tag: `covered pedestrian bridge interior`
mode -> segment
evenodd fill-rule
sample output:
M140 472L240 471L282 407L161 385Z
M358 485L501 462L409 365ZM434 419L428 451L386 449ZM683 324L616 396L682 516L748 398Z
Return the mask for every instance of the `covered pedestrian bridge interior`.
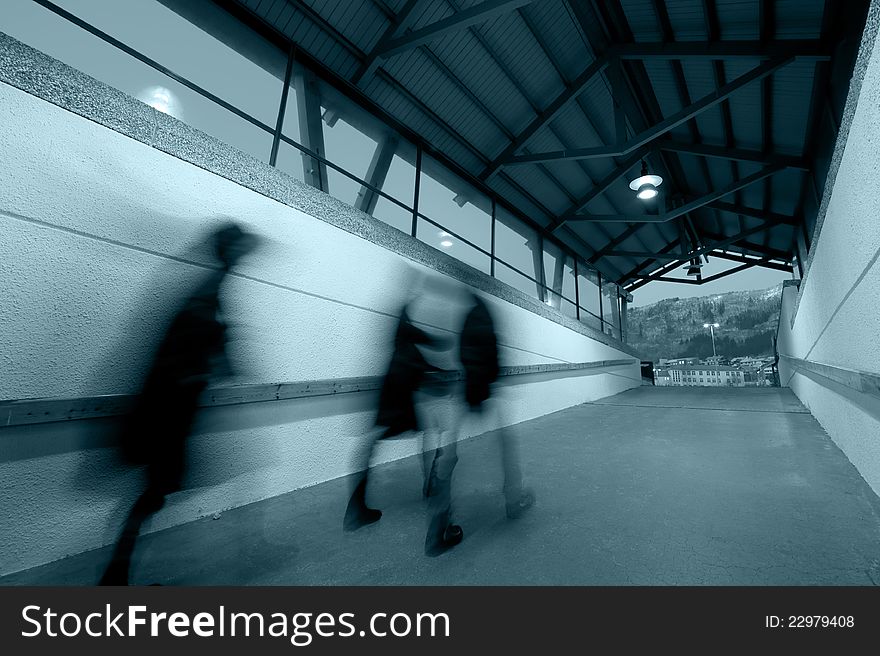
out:
M2 374L0 378L0 582L92 585L143 475L122 465L113 447L118 421L132 402L168 314L210 260L198 240L205 229L231 216L265 239L260 254L229 276L223 312L236 331L229 347L235 375L210 388L189 446L194 463L187 486L147 526L136 582L264 584L870 584L880 582L880 397L876 332L880 230L872 184L880 119L877 2L670 0L355 0L165 0L119 3L13 0L0 7L0 219ZM349 535L340 528L355 448L371 425L391 332L413 271L431 281L414 317L419 326L454 339L462 321L455 290L473 290L486 299L498 323L502 370L493 412L465 425L453 493L466 541L439 559L425 559L418 440L382 445L373 495L386 511L381 522ZM640 288L659 280L699 285L756 266L788 272L776 340L782 389L654 389L641 386L639 354L627 344L627 308ZM517 521L504 520L496 444L503 429L516 441L538 504ZM432 399L425 411L452 426L453 400ZM700 272L714 258L731 265L712 277ZM456 369L452 354L437 366Z

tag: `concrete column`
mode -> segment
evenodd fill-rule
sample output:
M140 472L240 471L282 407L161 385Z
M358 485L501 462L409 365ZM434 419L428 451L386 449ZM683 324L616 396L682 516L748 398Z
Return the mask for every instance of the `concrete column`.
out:
M385 180L398 143L397 138L389 135L375 150L366 176L366 181L374 187L382 189ZM358 195L355 205L360 210L372 215L380 195L364 185Z
M311 71L298 67L294 77L297 96L297 108L301 134L301 141L302 145L319 155L326 158L321 119L320 91L315 74ZM326 165L303 152L302 156L304 181L314 187L329 193Z

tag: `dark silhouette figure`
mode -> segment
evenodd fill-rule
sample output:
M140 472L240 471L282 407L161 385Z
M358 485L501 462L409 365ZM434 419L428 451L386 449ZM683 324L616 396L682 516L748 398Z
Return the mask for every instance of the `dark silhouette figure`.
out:
M377 431L366 440L359 454L356 471L360 473L347 507L344 519L344 530L352 531L379 520L382 514L380 510L368 507L366 501L369 466L377 441L402 435L408 432L422 430L416 408L416 394L423 387L427 374L438 369L429 364L419 349L418 345L434 349L445 348L445 341L429 335L414 325L409 318L407 305L401 311L393 342L393 352L380 392L376 425Z
M476 295L472 295L473 306L466 316L461 330L460 341L460 359L464 374L464 391L465 413L483 412L486 401L491 397L493 383L497 380L500 370L497 337L493 320L486 304ZM429 479L429 506L430 520L424 551L430 556L440 555L462 540L462 530L451 522L451 480L457 460L456 441L437 450ZM534 503L534 495L523 487L521 470L515 443L503 432L500 439L502 464L504 475L504 491L507 517L516 518ZM466 417L462 416L461 425Z
M131 464L146 465L147 487L131 508L109 565L100 581L101 585L128 585L131 556L143 522L164 506L166 496L181 489L186 468L186 442L196 416L200 397L212 376L230 371L225 355L226 327L219 318L219 293L222 282L235 262L255 246L255 238L234 225L228 225L213 234L210 239L221 268L209 274L194 293L185 302L172 321L158 350L141 392L129 414L124 419L120 438L123 454Z

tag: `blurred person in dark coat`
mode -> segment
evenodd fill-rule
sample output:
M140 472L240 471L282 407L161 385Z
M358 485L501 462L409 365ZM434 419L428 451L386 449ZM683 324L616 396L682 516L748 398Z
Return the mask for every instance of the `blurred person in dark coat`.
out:
M181 489L186 468L186 443L196 416L200 398L212 377L232 373L226 355L226 327L220 318L219 294L222 283L235 263L256 246L256 238L234 224L227 224L212 233L208 239L220 267L206 275L195 292L188 297L172 321L159 347L142 389L132 409L124 419L120 438L123 454L131 465L146 465L147 486L130 510L108 566L100 580L100 585L127 585L134 548L143 522L164 506L166 496Z
M492 394L492 387L500 373L497 337L493 319L485 302L471 293L472 306L465 318L461 329L459 353L464 375L464 394L465 410L460 423L463 425L467 413L482 413ZM451 523L451 481L457 461L456 442L438 449L429 477L429 504L430 520L424 550L428 556L437 556L459 543L462 537L462 529ZM534 503L533 493L523 487L522 475L516 445L507 432L502 430L500 437L501 456L504 479L503 488L507 517L516 518Z
M369 465L378 441L403 435L411 431L417 432L423 429L417 410L417 394L425 386L427 373L439 371L427 361L419 348L442 349L448 347L447 340L430 335L413 324L409 314L411 304L407 302L401 310L394 335L391 358L381 387L374 433L365 440L356 457L356 483L345 512L343 526L346 531L353 531L379 520L382 514L380 510L368 507L366 497L369 474Z

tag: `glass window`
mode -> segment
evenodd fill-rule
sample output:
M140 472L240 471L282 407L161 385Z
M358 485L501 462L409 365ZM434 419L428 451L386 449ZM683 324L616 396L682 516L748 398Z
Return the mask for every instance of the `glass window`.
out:
M589 267L583 262L579 262L578 271L578 287L579 303L582 310L581 315L582 322L586 316L591 316L598 319L600 315L599 276L597 272ZM601 329L600 323L597 319L595 328Z
M543 258L545 286L550 287L545 293L548 305L562 309L566 303L574 310L575 291L574 285L573 259L563 252L561 248L551 242L545 240Z
M407 234L411 234L412 230L412 214L411 210L407 210L381 196L377 195L376 204L372 212L372 216L398 229Z
M538 290L536 282L509 267L503 263L496 260L495 271L495 277L499 280L517 289L534 298L541 300L542 297Z
M412 233L412 209L415 187L415 149L413 145L400 139L391 137L386 146L395 149L383 181L379 178L375 179L376 186L393 198L405 204L409 209L404 208L385 197L363 187L362 192L368 202L363 203L362 208L376 218L395 227L408 234Z
M491 249L491 200L453 174L431 157L423 156L419 196L419 213L442 225L488 253Z
M560 308L564 315L568 316L572 318L577 318L577 310L575 304L567 300L563 299L561 301Z
M360 131L338 116L334 111L323 107L323 134L326 159L362 180L366 179L370 164L377 147L377 141ZM330 194L348 204L355 205L361 194L363 186L351 178L328 166L327 173Z
M540 249L540 240L537 231L532 228L502 207L496 205L495 245L496 267L496 274L500 279L497 259L529 276L537 279L540 274L536 271L535 254L536 250ZM527 292L531 295L536 295L536 288L535 283L531 282L532 290ZM504 280L515 287L521 288L517 285Z
M279 148L276 160L276 167L300 181L304 182L303 167L303 159L301 151L282 140L279 144Z
M268 133L79 27L29 0L9 0L0 3L0 21L3 31L35 48L180 120L264 161L268 161L273 137ZM78 3L70 3L75 10Z
M606 334L619 338L619 318L620 320L619 310L617 285L613 283L603 284L603 317Z
M291 83L288 88L288 95L282 127L282 134L290 138L298 143L302 143L299 120L299 114L297 94L295 84Z
M415 146L398 138L394 155L383 183L380 187L382 191L405 204L409 208L413 207L415 188Z
M417 228L417 237L425 243L485 273L490 273L491 260L489 256L470 246L445 230L419 217Z
M90 24L273 128L277 120L286 61L285 55L248 30L239 27L235 35L236 40L259 64L215 38L160 2L137 0L54 0L56 4Z

